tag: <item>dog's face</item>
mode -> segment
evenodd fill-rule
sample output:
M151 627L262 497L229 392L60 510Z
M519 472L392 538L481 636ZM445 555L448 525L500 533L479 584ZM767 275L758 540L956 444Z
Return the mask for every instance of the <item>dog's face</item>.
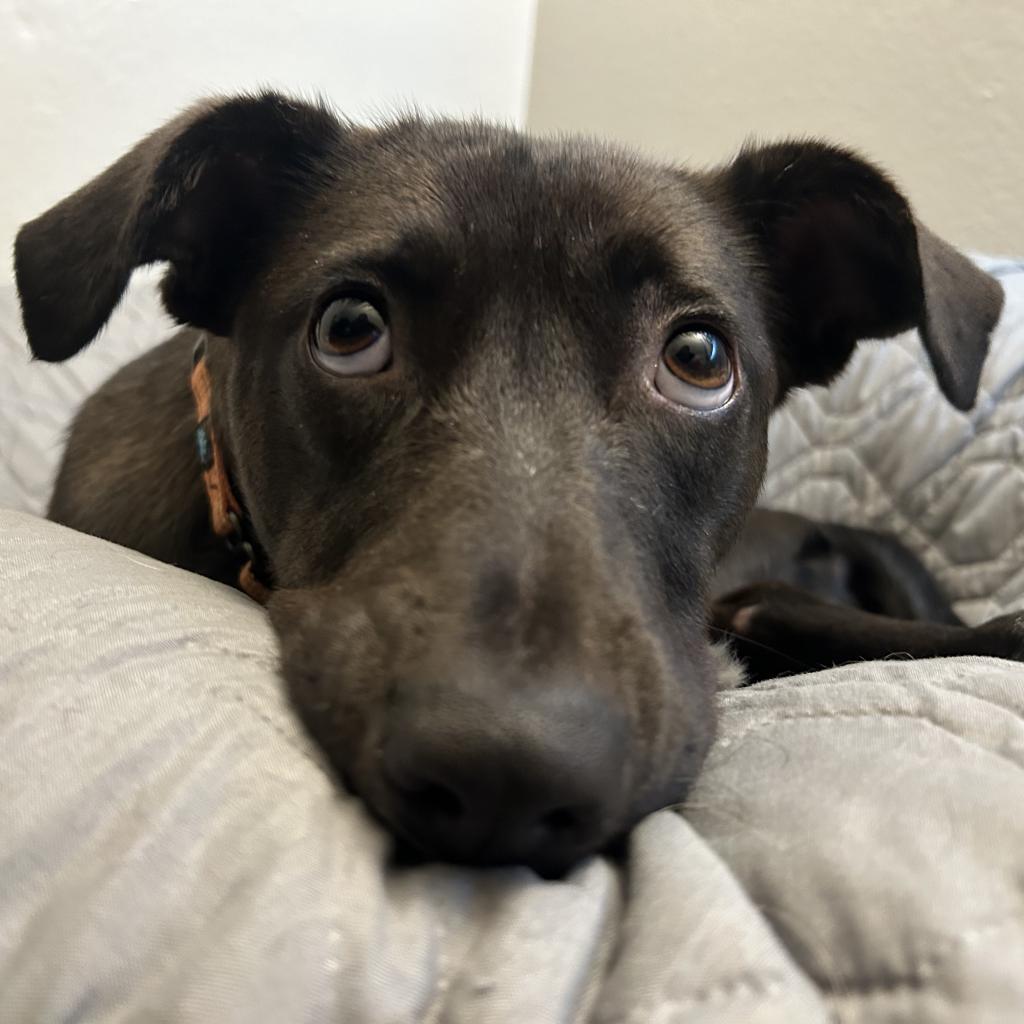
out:
M778 378L763 312L751 290L749 246L694 180L599 150L527 143L495 128L407 126L357 140L362 160L299 214L239 307L232 345L221 346L214 366L233 468L281 588L270 603L296 701L355 788L399 831L452 857L568 860L684 793L711 741L716 670L705 630L706 591L716 559L754 500L764 462L766 425Z
M789 145L748 152L723 170L693 175L591 144L535 141L496 127L410 121L375 130L341 125L324 111L269 96L202 107L153 136L89 187L22 231L16 260L27 328L36 355L61 359L93 337L137 262L170 260L164 296L172 313L223 338L210 340L215 426L274 577L270 612L281 641L283 670L298 708L347 781L397 833L432 854L474 862L520 861L555 872L623 832L644 813L681 799L712 741L719 656L707 640L707 599L715 566L753 505L764 467L769 412L790 386L827 380L843 366L857 338L921 325L943 386L958 405L972 399L992 313L992 290L958 254L915 226L902 197L869 165L823 145ZM952 282L949 301L929 295L932 263ZM67 236L92 235L69 254ZM120 229L103 227L120 203ZM60 284L40 285L61 264Z

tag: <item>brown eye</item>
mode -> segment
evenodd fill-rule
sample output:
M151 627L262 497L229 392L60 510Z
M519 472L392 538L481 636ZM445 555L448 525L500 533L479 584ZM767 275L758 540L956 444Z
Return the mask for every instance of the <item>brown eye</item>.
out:
M715 332L702 328L692 328L677 332L665 346L655 379L656 388L667 398L676 403L700 410L714 409L724 404L732 394L734 383L733 365L725 343Z
M390 335L383 314L371 303L359 297L343 297L334 300L326 308L315 326L311 346L315 360L324 368L339 375L364 376L377 373L387 365L391 356Z

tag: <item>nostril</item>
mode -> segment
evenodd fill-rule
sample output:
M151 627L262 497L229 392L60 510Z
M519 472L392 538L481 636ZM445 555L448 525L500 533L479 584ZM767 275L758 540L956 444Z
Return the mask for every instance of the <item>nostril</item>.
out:
M382 768L385 781L396 797L404 811L425 823L431 821L452 823L469 815L469 801L462 791L456 772L428 750L422 750L413 742L406 740L400 743L390 742L385 749Z
M561 833L576 830L580 824L579 815L570 807L560 807L545 813L541 819L541 823L551 832Z
M576 843L587 840L594 834L600 830L601 814L600 808L595 806L574 806L564 805L549 810L539 817L539 823L549 841L560 843Z
M427 784L408 794L409 801L423 812L430 814L454 819L462 816L466 810L465 802L457 793L448 787L436 782Z

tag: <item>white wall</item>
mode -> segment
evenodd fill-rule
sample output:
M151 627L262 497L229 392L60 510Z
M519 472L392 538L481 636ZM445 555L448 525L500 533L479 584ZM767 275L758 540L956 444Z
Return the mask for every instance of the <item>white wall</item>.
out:
M18 226L85 182L138 139L189 102L205 94L270 85L293 91L323 91L347 114L364 115L414 103L427 111L482 114L519 122L525 114L535 0L179 0L0 0L0 242L8 251ZM10 256L0 262L0 278L10 277Z
M623 140L655 153L704 164L729 157L746 137L819 134L862 149L896 174L925 221L956 244L1011 255L1024 255L1024 0L540 0L536 30L534 68L528 125L539 130L582 130Z

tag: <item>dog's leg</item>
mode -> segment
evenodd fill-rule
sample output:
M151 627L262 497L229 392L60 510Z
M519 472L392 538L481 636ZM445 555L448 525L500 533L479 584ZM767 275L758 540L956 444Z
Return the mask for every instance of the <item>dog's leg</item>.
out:
M1024 660L1024 612L1002 616L976 627L896 619L828 602L785 583L768 582L740 588L713 603L711 632L717 637L726 636L745 665L751 682L853 662L899 656L915 658L968 655L979 655Z
M756 508L749 514L742 534L719 565L712 593L716 598L752 584L773 581L784 582L829 601L892 617L962 625L952 606L920 559L894 537L872 530L819 522L789 512Z

